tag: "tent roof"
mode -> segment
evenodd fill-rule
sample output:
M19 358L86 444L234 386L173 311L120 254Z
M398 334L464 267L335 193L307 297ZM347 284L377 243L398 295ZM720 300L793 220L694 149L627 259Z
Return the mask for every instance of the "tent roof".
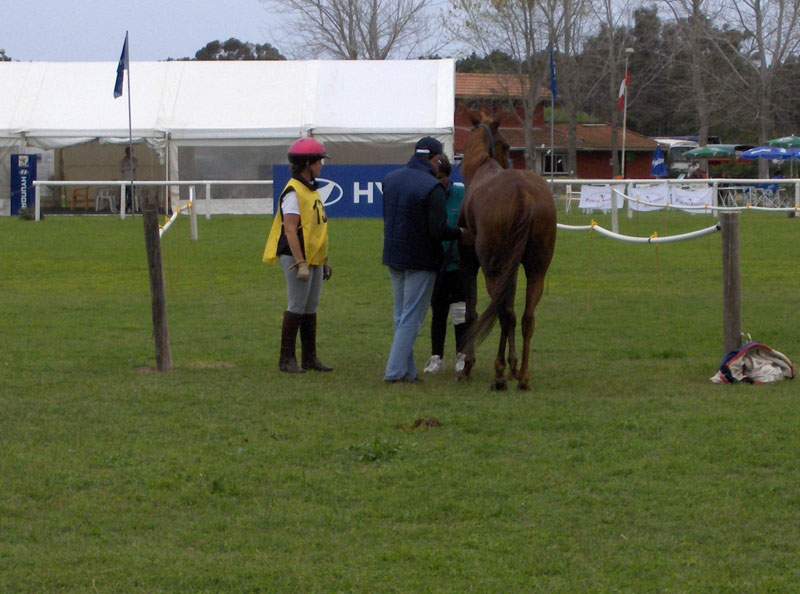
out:
M167 132L175 139L215 140L220 138L275 139L294 138L313 128L315 135L331 138L368 134L420 135L425 134L453 134L454 68L453 60L415 60L409 61L184 61L131 63L130 81L133 134L138 137L163 137ZM42 146L58 146L95 138L126 138L128 134L128 102L127 79L122 97L113 99L117 62L97 63L0 62L0 138L23 135Z

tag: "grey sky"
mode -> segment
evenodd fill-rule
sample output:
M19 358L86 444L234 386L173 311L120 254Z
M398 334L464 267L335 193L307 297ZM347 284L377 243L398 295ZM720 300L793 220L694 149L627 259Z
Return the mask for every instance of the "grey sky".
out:
M286 51L279 47L270 31L276 20L259 0L28 0L21 1L5 0L0 11L0 45L12 59L23 61L116 61L119 57L126 29L130 35L131 61L155 61L170 58L191 57L208 42L236 37L242 41L258 43L270 42L286 55Z

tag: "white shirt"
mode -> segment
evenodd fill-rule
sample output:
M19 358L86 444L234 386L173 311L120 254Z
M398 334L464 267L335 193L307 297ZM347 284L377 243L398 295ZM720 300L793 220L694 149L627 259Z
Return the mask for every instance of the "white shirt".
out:
M294 190L288 192L282 197L281 208L284 215L289 214L294 214L299 216L300 214L298 199L297 194Z

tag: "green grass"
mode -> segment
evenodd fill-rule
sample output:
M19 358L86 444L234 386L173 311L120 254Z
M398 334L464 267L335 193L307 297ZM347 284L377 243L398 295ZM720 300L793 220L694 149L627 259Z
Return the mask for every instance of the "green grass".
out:
M497 329L480 349L473 383L457 383L450 372L416 385L384 385L382 375L391 340L391 299L387 272L381 265L381 221L331 220L333 277L324 287L319 314L319 355L336 371L292 376L277 372L279 330L285 298L281 273L259 261L271 219L255 216L200 218L200 242L190 243L186 219L169 230L163 245L174 372L155 374L148 280L141 219L50 217L38 223L0 217L0 592L797 592L800 483L797 385L789 381L769 386L712 386L708 381L722 356L720 235L661 247L624 244L586 233L560 232L546 293L538 311L531 392L489 392ZM800 351L797 299L800 222L783 216L745 213L740 223L744 330L796 360ZM708 226L710 217L653 213L621 220L622 233L663 236ZM443 424L426 430L396 428L432 415ZM427 323L416 347L418 366L428 357ZM589 216L561 214L562 223L582 224ZM446 363L452 365L452 331L448 337Z

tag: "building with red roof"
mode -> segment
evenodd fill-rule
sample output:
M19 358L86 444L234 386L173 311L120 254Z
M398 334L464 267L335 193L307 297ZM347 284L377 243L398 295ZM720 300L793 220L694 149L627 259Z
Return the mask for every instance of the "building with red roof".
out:
M524 152L525 148L524 109L522 101L524 91L519 76L508 74L455 73L455 118L454 150L457 157L462 154L467 136L472 128L468 111L483 109L491 113L502 112L500 131L511 146L511 158L515 168L525 168ZM572 172L566 170L568 150L569 123L558 122L553 125L553 149L556 167L555 176L591 179L609 179L613 177L612 160L612 126L607 123L578 123L576 132L577 170ZM532 132L534 140L534 159L537 172L550 175L550 151L551 137L550 124L544 120L544 106L552 102L550 89L542 88L534 114ZM647 178L650 174L650 167L656 142L627 128L626 135L626 178ZM617 150L621 153L622 129L618 128Z

